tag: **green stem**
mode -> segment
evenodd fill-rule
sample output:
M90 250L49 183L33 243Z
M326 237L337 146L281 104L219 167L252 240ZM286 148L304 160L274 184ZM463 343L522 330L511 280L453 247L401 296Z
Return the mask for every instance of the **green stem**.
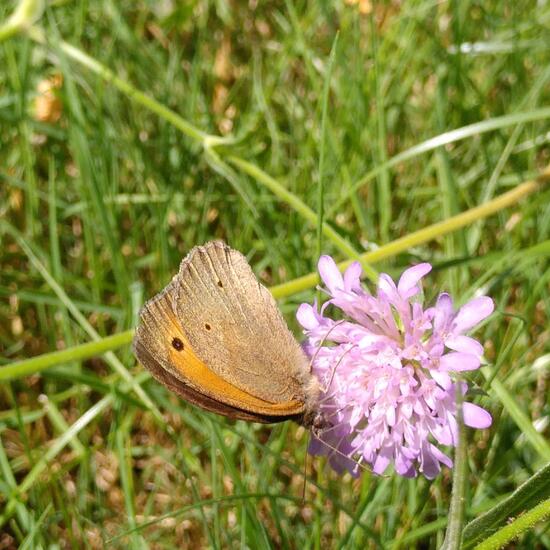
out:
M451 499L449 511L449 518L444 542L441 550L459 550L461 546L462 533L464 522L464 510L466 483L468 468L468 464L466 436L466 432L463 420L462 406L463 398L460 388L461 381L459 377L457 381L456 401L457 411L456 418L458 426L458 438L455 453Z
M234 165L272 191L272 193L288 204L293 208L305 219L315 226L318 222L318 215L297 196L289 191L276 180L253 164L238 157L231 156L227 158L228 162ZM367 276L373 281L377 280L378 275L376 271L368 265L368 260L365 260L365 255L361 255L327 223L322 224L323 233L330 241L346 255L355 260L361 261L364 270ZM315 283L308 285L313 287Z
M133 337L134 330L129 330L99 340L78 345L64 350L48 353L32 358L14 362L6 366L0 368L0 381L6 381L34 374L56 365L73 361L80 361L91 358L116 349L126 345L130 343Z
M44 10L44 4L43 0L21 0L12 14L0 28L0 42L4 41L28 29L41 17Z
M468 210L441 222L432 225L395 240L375 250L362 254L362 260L371 263L375 263L403 252L410 248L430 241L461 228L475 221L489 216L507 207L515 204L521 199L539 190L541 186L550 180L550 166L534 180L525 182L513 189L486 203ZM279 298L295 294L318 284L319 278L317 273L311 273L294 280L272 287L271 290L275 297ZM345 261L338 264L338 268L343 271L350 265L351 261Z

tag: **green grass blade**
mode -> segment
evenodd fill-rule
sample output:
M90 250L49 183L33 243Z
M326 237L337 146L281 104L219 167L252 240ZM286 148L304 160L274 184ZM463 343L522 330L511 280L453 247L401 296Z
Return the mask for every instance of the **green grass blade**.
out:
M0 43L11 38L25 30L39 20L44 10L44 0L20 0L11 16L0 27Z
M70 362L81 361L94 357L99 356L127 345L132 341L134 331L130 330L100 339L99 340L78 345L59 351L44 354L28 359L17 361L5 366L0 367L0 381L7 381L38 373L48 368Z
M530 111L511 114L493 118L489 120L475 123L440 134L408 149L391 158L385 163L379 165L348 188L343 195L332 207L328 212L329 217L343 206L351 194L355 192L386 170L438 148L459 141L481 134L521 124L550 118L550 107L544 107Z
M18 550L24 550L33 549L37 547L35 543L35 538L39 533L43 523L50 513L53 507L52 503L49 503L40 515L37 521L33 525L31 530L24 540Z
M530 510L526 511L519 517L504 527L476 546L476 550L497 550L504 547L527 530L533 528L537 523L550 519L550 499L547 499Z
M100 336L78 309L66 293L48 271L24 239L17 231L6 224L2 224L6 231L11 234L25 252L31 262L43 277L59 298L87 333L96 341L100 339ZM123 379L131 384L136 394L158 419L162 419L162 416L155 405L116 356L110 351L105 352L105 359L120 375Z
M95 404L74 423L71 426L65 433L55 440L54 444L50 446L44 454L36 463L31 470L19 484L14 494L9 500L0 516L0 527L6 522L12 514L21 496L31 488L38 480L41 473L46 469L48 465L69 442L88 424L107 408L110 404L112 400L112 396L106 396Z
M323 244L322 240L323 236L324 212L324 202L325 190L324 186L325 166L325 147L327 127L328 105L329 101L331 77L338 43L338 34L336 34L333 43L329 57L323 89L322 102L321 109L322 113L321 120L321 132L319 149L318 174L318 191L317 214L317 257L319 258L323 252Z
M508 497L497 504L489 510L466 525L463 534L463 543L465 549L471 548L489 534L493 533L499 526L507 522L510 517L516 516L532 509L545 499L550 498L550 461L548 464L532 476L519 487Z
M525 437L543 460L550 461L550 444L534 427L532 422L520 406L516 402L509 390L505 386L497 377L491 380L491 388L507 412L517 425ZM488 379L493 376L489 369L484 368L482 371L485 377Z

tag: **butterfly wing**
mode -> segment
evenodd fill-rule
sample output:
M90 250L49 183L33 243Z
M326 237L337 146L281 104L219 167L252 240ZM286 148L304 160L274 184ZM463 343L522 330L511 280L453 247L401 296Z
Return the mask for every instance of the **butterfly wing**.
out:
M257 353L250 357L250 345L239 351L238 345L231 343L236 331L240 334L246 334L246 328L232 327L224 338L204 341L193 338L195 326L199 322L208 335L212 333L214 325L207 329L205 318L213 319L218 308L226 313L217 317L226 321L231 311L223 300L217 305L210 299L207 307L200 309L207 317L199 317L195 307L184 319L180 318L181 306L190 302L186 299L182 300L181 269L180 272L167 287L144 306L140 314L140 322L134 340L134 351L139 361L164 385L190 402L203 408L229 417L261 422L274 422L291 418L299 420L304 413L305 405L304 390L297 381L291 392L273 397L264 392L258 393L250 381L247 385L233 379L232 368L223 362L243 354L248 364L262 355ZM210 243L206 248L216 246L225 251L228 247L219 243ZM203 345L214 347L207 353L201 353ZM182 266L194 258L193 252L182 262ZM293 341L298 350L300 360L305 359L297 343ZM275 310L288 334L288 330L275 305ZM222 279L215 279L215 288L225 288L217 283ZM245 261L249 271L241 274L254 276ZM274 323L272 328L280 330L280 324ZM262 349L262 342L257 342L256 349ZM200 265L192 271L204 271ZM213 360L216 367L209 365L208 360ZM217 352L221 356L221 360L216 359ZM212 281L205 287L211 289ZM265 361L260 361L260 365L265 365ZM242 361L236 360L240 366Z
M212 242L202 246L195 247L182 262L178 275L174 278L173 309L192 348L210 370L242 391L273 404L289 403L295 401L304 402L309 398L307 389L312 383L307 358L289 330L270 292L259 283L244 256L221 242Z

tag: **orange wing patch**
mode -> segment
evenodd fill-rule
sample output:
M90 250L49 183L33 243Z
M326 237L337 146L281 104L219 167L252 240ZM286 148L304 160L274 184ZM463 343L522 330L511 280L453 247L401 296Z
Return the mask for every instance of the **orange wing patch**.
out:
M170 361L184 379L191 385L199 389L204 393L226 404L258 414L270 416L294 416L303 412L304 404L298 401L274 404L249 394L243 391L220 377L208 369L207 365L200 360L193 351L188 341L180 330L177 337L183 344L183 349L178 351L170 341Z

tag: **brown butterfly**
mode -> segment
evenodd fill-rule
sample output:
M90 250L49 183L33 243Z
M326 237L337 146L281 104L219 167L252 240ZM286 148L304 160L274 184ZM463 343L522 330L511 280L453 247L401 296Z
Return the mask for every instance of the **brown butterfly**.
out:
M195 247L182 261L178 273L166 287L143 307L134 340L134 351L139 361L165 386L191 403L210 411L232 418L265 423L279 422L291 419L307 427L320 427L323 423L317 409L319 383L311 373L308 359L289 330L270 292L257 280L244 256L223 243L217 241Z

